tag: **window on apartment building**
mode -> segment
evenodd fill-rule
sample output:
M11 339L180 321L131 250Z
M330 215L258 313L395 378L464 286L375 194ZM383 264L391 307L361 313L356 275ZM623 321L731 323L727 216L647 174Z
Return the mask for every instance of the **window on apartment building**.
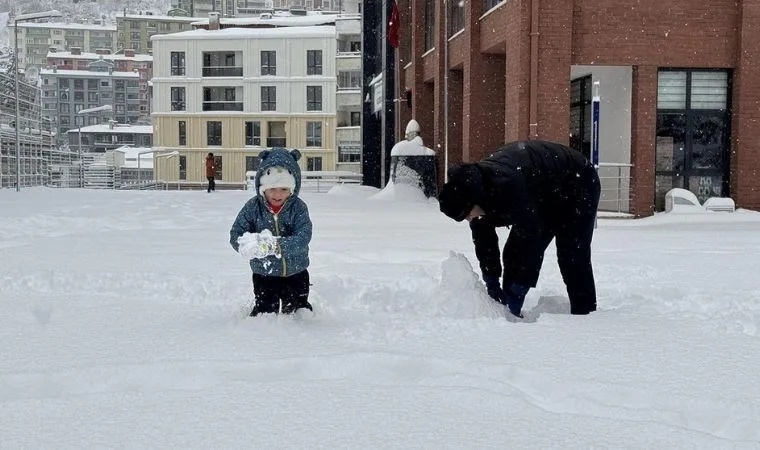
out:
M74 89L77 90L83 90L84 88L84 80L82 79L78 79L74 80Z
M307 86L307 111L322 111L322 86Z
M74 94L74 101L83 102L84 102L84 92L82 91L75 91Z
M322 147L322 122L306 122L306 147Z
M349 45L349 51L352 52L361 52L361 42L359 41L351 41Z
M286 132L286 122L280 121L267 121L268 130L267 147L287 147Z
M91 125L97 125L98 123L98 117L94 116L90 116L88 119L88 124Z
M171 52L170 58L171 62L171 76L185 76L185 52Z
M261 111L276 111L276 86L261 86Z
M88 97L87 95L88 101L89 102L97 102L98 100L98 93L96 92L88 92Z
M123 90L125 87L125 81L123 80L116 80L115 83L115 87L116 89Z
M436 7L435 5L437 0L426 0L425 9L425 49L426 51L434 48L436 35L435 22Z
M187 144L186 123L186 121L179 121L178 124L178 145L181 146L186 146Z
M60 79L59 78L58 83L59 88L68 88L69 86L69 80L67 79Z
M276 51L261 51L261 75L276 75Z
M307 157L306 166L307 164L307 171L319 171L323 170L322 167L322 157Z
M322 50L307 50L307 75L322 75L323 71L322 60Z
M350 115L350 126L361 126L361 112L351 112Z
M245 121L245 146L261 146L261 127L259 121Z
M245 168L246 172L251 171L256 171L259 169L260 165L260 158L257 156L246 156L245 159Z
M171 111L186 111L185 98L185 87L171 87Z
M339 90L344 89L356 89L361 87L362 75L360 71L340 71L337 75L337 87Z
M59 112L64 113L69 113L70 111L70 107L68 103L63 103L59 104Z
M357 145L346 145L344 146L340 146L338 150L338 163L357 163L361 162L361 147Z
M179 180L186 180L187 178L187 157L184 155L179 155Z
M215 166L215 180L220 180L222 179L223 167L223 160L221 155L216 155L214 156Z
M207 145L212 146L222 146L222 121L207 121Z
M138 32L131 32L131 34L130 36L132 40L139 40L140 38L140 33Z

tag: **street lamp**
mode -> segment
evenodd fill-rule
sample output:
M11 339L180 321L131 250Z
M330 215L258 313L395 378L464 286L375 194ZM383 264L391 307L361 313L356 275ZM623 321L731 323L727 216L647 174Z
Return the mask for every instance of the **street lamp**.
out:
M137 180L138 190L141 190L141 159L143 154L152 154L154 150L150 149L152 150L137 152L138 157L137 164L138 169L137 176Z
M84 116L94 113L105 112L111 112L113 109L112 105L102 105L102 106L80 110L77 114L83 116L82 120L78 123L78 149L80 168L80 188L84 187L83 181L84 175L84 171L82 155L82 136L81 131L82 125L84 121Z
M19 80L19 67L18 54L19 50L18 39L18 24L21 22L38 19L61 17L63 16L57 9L43 12L23 14L14 17L14 63L15 69L14 73L15 93L15 133L16 155L16 191L20 192L21 176L21 157L20 134L19 130L20 122L20 115Z
M166 158L167 162L170 158L176 157L179 159L180 152L175 150L173 151L162 153L155 154L154 159L158 161L158 158ZM154 176L157 184L157 169L158 168L154 167ZM180 191L180 181L178 177L177 184L177 190ZM167 190L168 188L168 182L167 184Z

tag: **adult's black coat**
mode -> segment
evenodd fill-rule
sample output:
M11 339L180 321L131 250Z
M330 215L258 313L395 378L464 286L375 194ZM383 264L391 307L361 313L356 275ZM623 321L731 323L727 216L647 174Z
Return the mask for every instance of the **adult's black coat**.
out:
M513 283L534 288L537 282L545 250L553 238L557 238L558 261L568 292L573 313L586 313L596 309L596 298L590 255L590 249L600 192L600 184L595 168L580 152L560 144L543 141L520 141L507 144L486 158L476 163L462 165L449 171L449 180L440 195L441 211L456 220L463 220L475 204L485 212L483 216L470 222L476 253L484 276L503 277L503 284L506 289ZM499 255L498 239L495 227L512 226L502 257L504 264L503 275Z

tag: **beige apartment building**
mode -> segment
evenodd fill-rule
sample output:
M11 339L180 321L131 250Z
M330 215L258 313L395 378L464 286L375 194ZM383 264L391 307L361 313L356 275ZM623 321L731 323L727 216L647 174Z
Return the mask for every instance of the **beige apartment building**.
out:
M258 170L260 151L274 147L298 148L303 155L300 163L302 170L335 170L337 157L335 129L336 125L336 31L333 25L304 27L201 29L168 35L154 36L154 77L152 81L154 97L154 166L156 180L197 182L206 181L204 159L209 151L215 154L217 171L216 179L223 182L244 183L246 171Z
M47 54L54 49L58 51L69 51L75 48L85 52L94 52L99 49L116 50L116 27L111 25L48 22L44 23L23 22L18 24L19 28L18 32L19 62L20 67L25 68L33 67L42 68L47 65ZM13 22L9 22L10 46L14 46L15 35Z
M152 43L150 38L154 35L159 34L166 34L192 30L192 23L202 19L191 17L147 14L122 14L116 16L117 44L119 49L130 49L137 53L149 54L152 53Z

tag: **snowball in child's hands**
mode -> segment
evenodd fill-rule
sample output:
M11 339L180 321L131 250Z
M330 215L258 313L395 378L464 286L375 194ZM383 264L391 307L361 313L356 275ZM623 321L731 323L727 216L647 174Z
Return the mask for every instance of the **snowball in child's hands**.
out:
M278 256L278 252L277 237L273 236L270 230L266 229L259 233L253 233L247 232L238 238L238 242L239 246L238 251L240 255L247 260L265 258L274 255Z

